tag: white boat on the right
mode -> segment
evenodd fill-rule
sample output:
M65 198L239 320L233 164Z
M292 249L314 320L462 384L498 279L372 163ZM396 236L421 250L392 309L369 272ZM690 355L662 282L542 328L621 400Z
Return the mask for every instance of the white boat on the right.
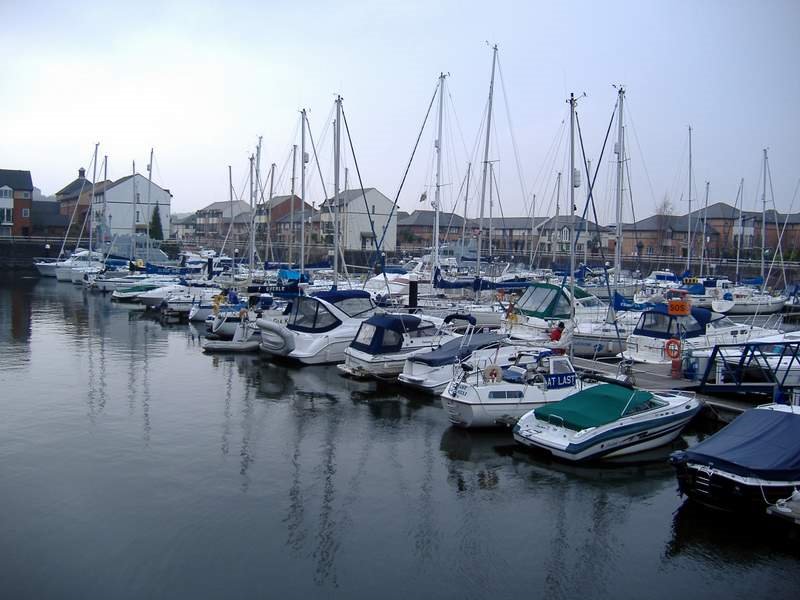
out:
M671 442L700 410L702 405L693 392L677 391L650 392L631 388L620 384L601 384L573 394L561 401L536 408L523 416L514 427L513 433L515 440L527 446L542 449L561 459L576 461L616 457L652 449Z
M716 312L731 315L752 315L757 314L761 315L778 313L782 311L788 298L784 295L774 295L749 287L744 286L734 288L724 294L722 298L712 301L711 308Z

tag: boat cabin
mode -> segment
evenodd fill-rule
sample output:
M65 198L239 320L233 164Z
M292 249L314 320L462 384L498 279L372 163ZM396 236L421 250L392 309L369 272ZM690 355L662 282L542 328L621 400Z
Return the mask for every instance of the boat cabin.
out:
M510 383L541 384L548 389L555 389L574 386L576 382L576 373L568 357L561 355L554 355L549 349L543 349L535 352L522 352L517 359L517 364L504 370L503 380ZM525 367L521 365L532 359Z
M294 331L309 333L322 333L333 330L341 324L343 320L350 318L364 318L375 312L376 306L368 292L361 290L332 290L317 293L312 296L299 296L292 299L287 327Z
M428 319L423 319L415 315L399 314L380 314L371 317L362 323L356 336L350 347L369 354L376 355L397 352L401 351L405 343L413 347L416 339L435 337L439 331L437 324Z
M698 308L691 308L690 313L683 315L670 314L668 306L664 304L659 304L642 313L633 332L633 335L659 339L688 338L704 335L709 324L718 320L729 322L729 320L706 309Z

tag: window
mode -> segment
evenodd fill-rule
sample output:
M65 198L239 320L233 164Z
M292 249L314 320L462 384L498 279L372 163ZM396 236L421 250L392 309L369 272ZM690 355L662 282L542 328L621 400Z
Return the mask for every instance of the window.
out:
M373 204L371 208L371 211L373 215L376 213L376 208L374 204Z
M374 305L370 297L362 297L358 298L348 298L340 300L334 305L349 316L353 317L366 314L374 309Z
M22 198L25 199L30 199L30 192L25 191L23 192L22 193Z
M368 347L372 339L376 330L375 326L371 324L364 323L361 325L355 340L356 343L361 344Z
M0 198L12 198L12 190L9 188L4 188L0 189Z
M30 218L30 209L28 208L23 208L22 211L22 218Z
M0 208L0 223L5 224L13 224L13 208Z
M136 222L139 223L141 222L140 215L140 211L137 210L136 213Z

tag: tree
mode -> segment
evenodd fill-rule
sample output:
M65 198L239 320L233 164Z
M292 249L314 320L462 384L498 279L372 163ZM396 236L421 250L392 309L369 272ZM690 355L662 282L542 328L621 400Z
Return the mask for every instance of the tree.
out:
M662 253L666 242L665 238L666 230L671 224L671 219L674 210L671 201L665 193L664 199L656 206L656 224L657 230L656 234L658 247L657 252Z
M149 234L151 239L158 240L164 240L162 225L160 217L160 212L157 207L156 207L152 214L151 221L149 227Z

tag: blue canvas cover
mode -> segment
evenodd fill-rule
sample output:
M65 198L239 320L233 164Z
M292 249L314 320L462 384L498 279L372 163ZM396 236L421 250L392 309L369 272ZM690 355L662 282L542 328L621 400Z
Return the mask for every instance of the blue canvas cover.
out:
M800 481L800 414L761 409L751 409L742 414L730 424L712 436L690 449L671 454L671 462L680 464L688 462L705 465L737 475L755 477L770 481Z
M487 347L498 343L507 337L494 333L482 333L473 335L469 342L465 342L463 338L458 338L450 341L435 350L414 356L410 358L411 361L427 365L433 367L454 364L471 355L475 350Z
M314 293L313 296L320 299L328 302L334 304L342 300L354 298L370 298L369 292L362 290L331 290L327 291L322 291Z
M373 325L380 329L389 329L401 333L417 330L422 319L416 316L408 314L401 314L393 315L381 314L375 315L366 320L367 324Z
M700 308L691 307L691 319L686 316L677 316L669 315L667 304L658 304L649 310L643 312L634 330L633 334L655 338L666 339L677 337L692 338L703 334L708 323L722 317L718 315L714 316L711 310ZM659 314L663 317L658 318Z

